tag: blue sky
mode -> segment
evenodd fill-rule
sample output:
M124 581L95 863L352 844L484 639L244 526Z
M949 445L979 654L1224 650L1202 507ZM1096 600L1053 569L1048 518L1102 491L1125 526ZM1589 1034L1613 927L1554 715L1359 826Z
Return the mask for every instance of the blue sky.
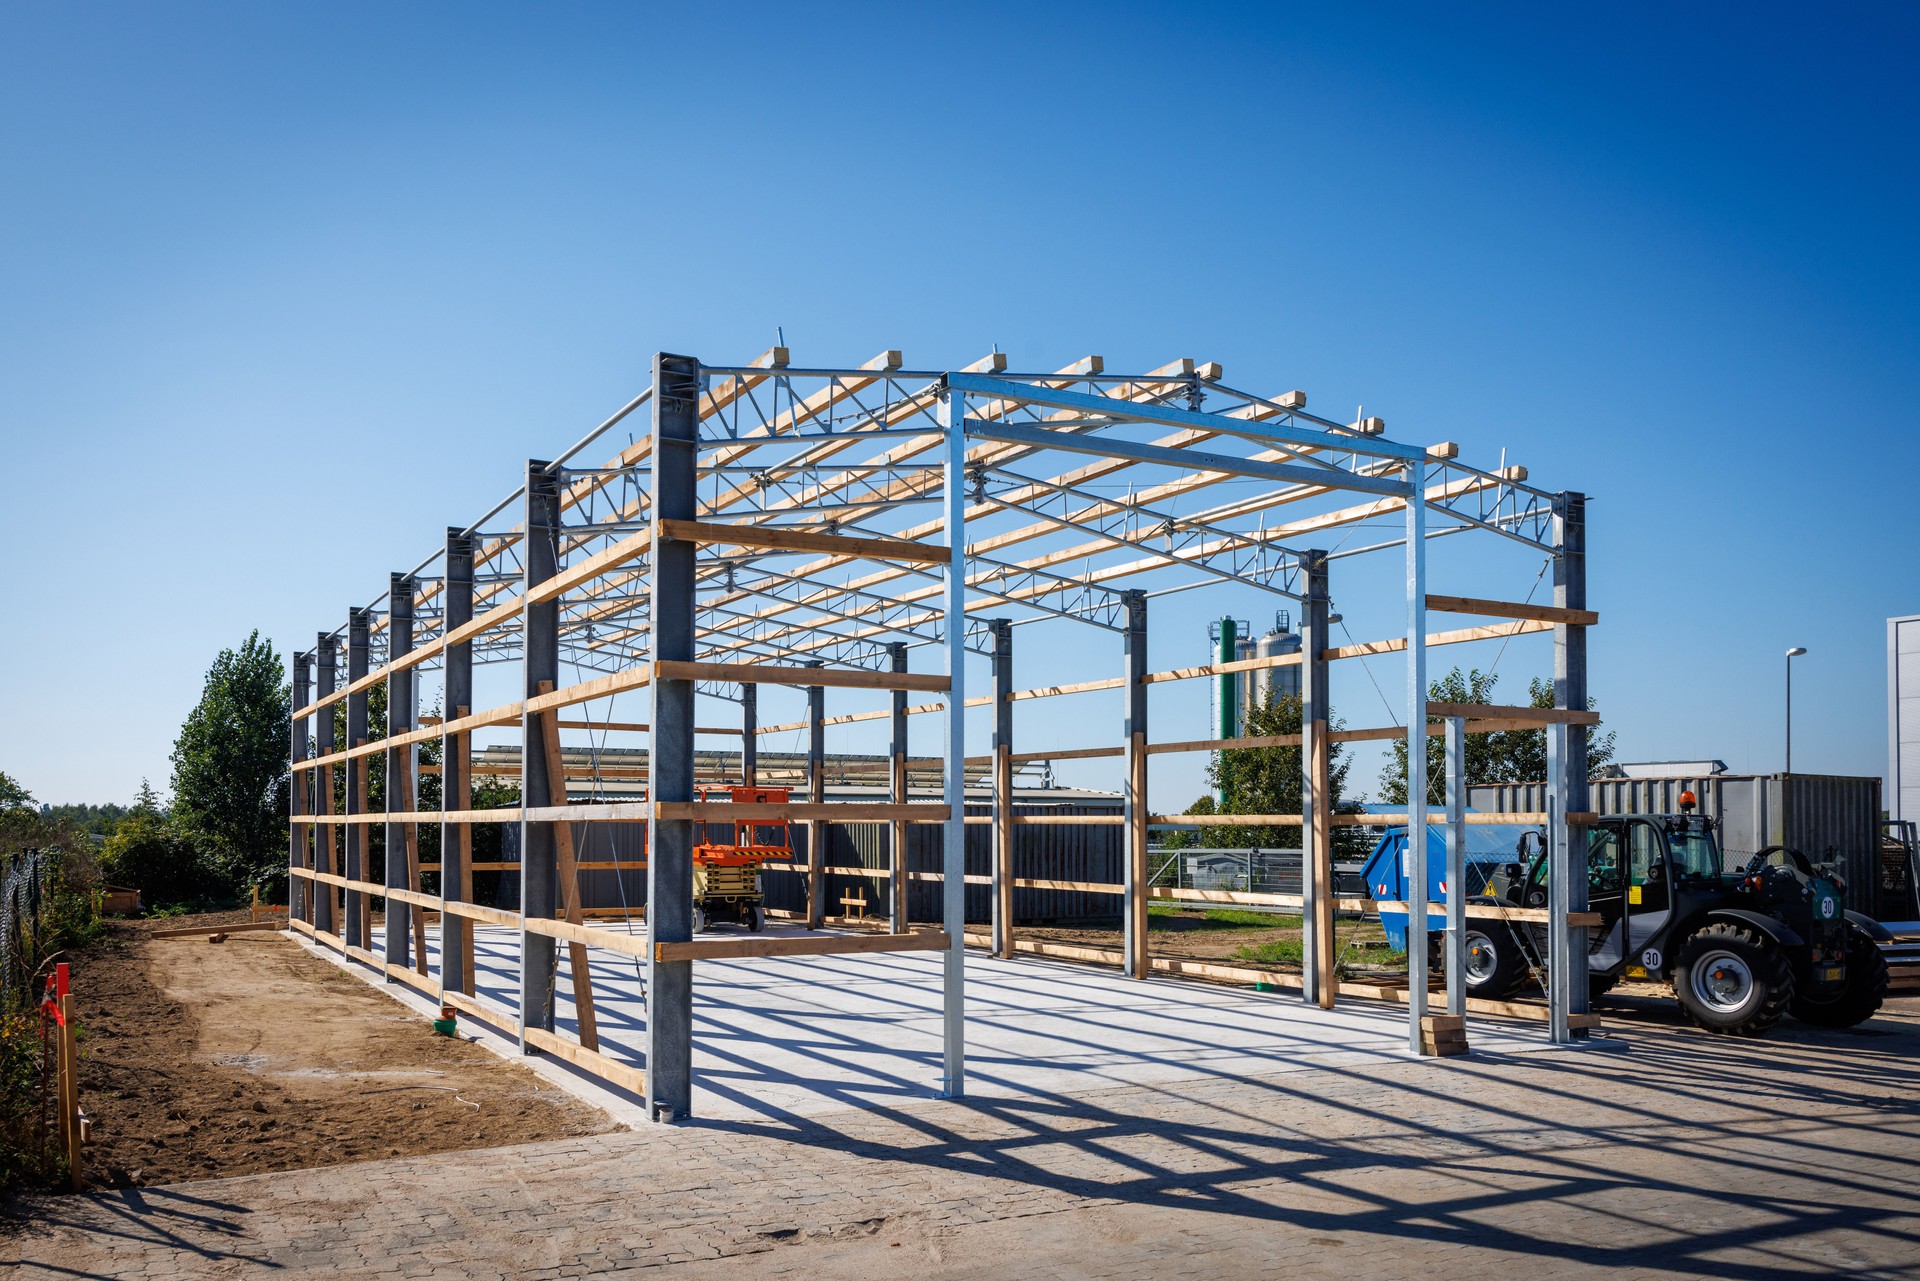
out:
M706 6L658 16L629 6L11 5L0 20L0 434L7 458L0 555L12 603L0 632L0 766L51 801L128 799L143 775L164 782L171 739L213 654L254 628L299 647L509 489L526 456L551 454L642 385L654 349L744 360L782 327L798 361L847 365L894 346L918 366L960 365L998 344L1024 369L1098 352L1117 370L1192 355L1254 390L1307 389L1321 410L1363 405L1405 440L1458 440L1469 459L1525 462L1537 483L1591 493L1593 685L1626 759L1720 756L1737 770L1779 769L1781 651L1808 645L1796 669L1796 763L1802 770L1879 774L1886 767L1884 618L1920 610L1914 518L1916 88L1920 12L1904 6L1072 6ZM1266 603L1200 596L1154 636L1156 666L1201 662L1206 608L1260 618ZM1538 565L1501 556L1436 569L1436 588L1524 591ZM1021 730L1072 746L1111 741L1115 708L1091 702ZM1351 723L1377 724L1385 711L1359 672L1335 690ZM1198 688L1154 713L1163 733L1203 734ZM1548 658L1517 643L1501 663L1507 696ZM1117 659L1053 654L1022 665L1023 681Z

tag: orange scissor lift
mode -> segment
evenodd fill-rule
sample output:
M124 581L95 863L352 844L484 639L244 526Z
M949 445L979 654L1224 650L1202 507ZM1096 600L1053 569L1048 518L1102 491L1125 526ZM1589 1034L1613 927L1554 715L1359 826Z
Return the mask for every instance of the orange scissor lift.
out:
M762 863L770 859L791 859L792 853L787 819L703 822L702 840L693 849L694 899L693 928L696 933L721 920L731 920L754 932L764 929L765 914L761 878ZM791 797L789 788L730 786L699 789L701 802L723 792L732 803L787 803Z

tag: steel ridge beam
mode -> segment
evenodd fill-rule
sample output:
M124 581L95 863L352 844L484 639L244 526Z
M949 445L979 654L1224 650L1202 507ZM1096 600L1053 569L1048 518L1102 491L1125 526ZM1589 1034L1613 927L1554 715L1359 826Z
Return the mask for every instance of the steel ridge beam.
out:
M1341 469L1322 470L1295 465L1251 460L1190 449L1175 449L1096 436L1056 433L1040 429L990 423L968 418L963 428L969 437L1098 456L1167 465L1190 472L1205 471L1403 497L1411 492L1410 482L1363 475Z
M1317 449L1368 454L1420 462L1427 457L1424 449L1374 437L1350 437L1275 424L1263 424L1258 432L1248 432L1249 419L1104 397L1028 385L973 374L950 373L946 384L953 390L1057 408L1072 409L1115 420L1158 423Z

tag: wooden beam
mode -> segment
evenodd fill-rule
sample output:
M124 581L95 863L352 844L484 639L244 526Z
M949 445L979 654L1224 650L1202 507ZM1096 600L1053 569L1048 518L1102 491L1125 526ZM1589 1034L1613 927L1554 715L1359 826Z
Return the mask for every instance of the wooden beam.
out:
M656 943L653 948L654 958L660 961L686 961L918 951L943 951L951 941L944 931L923 931L904 934L772 936L756 935Z
M1015 691L1009 695L1010 701L1015 701L1060 696L1100 690L1122 688L1125 684L1125 678L1108 679Z
M640 1069L614 1059L604 1053L584 1047L559 1035L534 1026L529 1026L521 1031L528 1045L561 1058L576 1067L644 1098L646 1074Z
M1009 759L1016 764L1038 761L1049 761L1124 756L1125 747L1105 747L1014 753ZM976 758L968 758L969 763L975 763Z
M1147 674L1141 680L1146 684L1192 679L1225 674L1300 665L1305 659L1300 652L1191 667Z
M598 1049L597 1025L588 957L584 943L578 940L568 940L569 969L580 1045L591 1052ZM577 925L582 923L581 889L576 861L571 822L563 819L553 824L557 878L562 896L560 905L568 922ZM556 715L550 713L536 713L544 744L549 790L560 802L558 808L566 808L567 787ZM542 680L537 693L551 693L552 682Z
M288 928L287 921L215 926L204 926L158 930L147 933L145 937L156 940L205 937L215 934L228 934L240 932L282 932Z
M938 823L945 821L948 808L944 803L832 802L745 803L696 801L692 802L661 802L657 807L660 818L700 821L726 821L757 822L769 820L844 822L891 821ZM613 809L615 805L574 807L580 809ZM616 803L620 809L631 803Z
M850 536L781 527L667 519L660 522L663 533L668 537L706 544L783 551L815 552L852 558L906 561L912 563L946 565L950 560L949 548L917 541L886 537Z
M1425 639L1429 647L1539 633L1551 632L1553 624L1531 620L1516 621L1430 634ZM1328 660L1359 658L1405 651L1406 637L1396 637L1383 640L1329 648L1323 652Z
M888 672L842 668L787 666L762 663L728 663L665 661L654 664L662 678L731 683L772 684L884 690L898 689L931 692L946 692L951 684L945 675Z
M642 530L610 545L602 551L564 568L524 594L525 603L539 603L556 598L604 573L646 553L651 544L651 530Z
M1428 702L1425 713L1431 717L1461 717L1473 719L1497 719L1544 724L1558 723L1584 725L1597 725L1599 721L1598 713L1582 710L1437 702Z
M1257 748L1296 747L1301 746L1303 735L1293 734L1248 737L1244 738L1196 740L1155 744L1148 744L1146 749L1149 754L1236 750Z
M477 1018L509 1036L517 1037L519 1033L518 1017L495 1008L478 998L453 990L447 990L441 994L442 1002L464 1013Z
M565 687L525 700L524 712L533 713L576 704L648 686L652 676L651 665L643 663L633 668Z
M646 936L554 919L535 917L526 917L523 925L528 932L605 949L627 955L645 958L646 952Z
M1181 958L1153 957L1150 964L1155 971L1179 977L1199 978L1238 985L1262 985L1298 990L1303 980L1295 973ZM1120 967L1124 958L1120 951L1072 945L1045 943L1022 939L1016 941L1016 950L1044 956ZM1549 1012L1544 1005L1467 998L1468 1012L1545 1022ZM1403 986L1349 982L1338 983L1339 995L1408 1003L1407 989ZM1570 1015L1572 1027L1602 1027L1600 1015ZM989 940L985 933L968 932L968 945L987 947Z
M1426 608L1433 611L1531 620L1574 625L1597 625L1600 617L1596 611L1484 599L1429 594L1426 598Z
M497 926L517 928L521 919L517 913L470 903L447 900L441 906L441 910L448 914Z

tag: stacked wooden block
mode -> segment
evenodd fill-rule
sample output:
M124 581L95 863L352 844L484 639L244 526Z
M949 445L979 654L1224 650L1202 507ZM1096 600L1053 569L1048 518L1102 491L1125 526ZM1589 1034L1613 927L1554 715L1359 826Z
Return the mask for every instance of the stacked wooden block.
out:
M1468 1050L1464 1016L1456 1015L1427 1015L1421 1019L1421 1046L1423 1055L1440 1056L1464 1055Z

